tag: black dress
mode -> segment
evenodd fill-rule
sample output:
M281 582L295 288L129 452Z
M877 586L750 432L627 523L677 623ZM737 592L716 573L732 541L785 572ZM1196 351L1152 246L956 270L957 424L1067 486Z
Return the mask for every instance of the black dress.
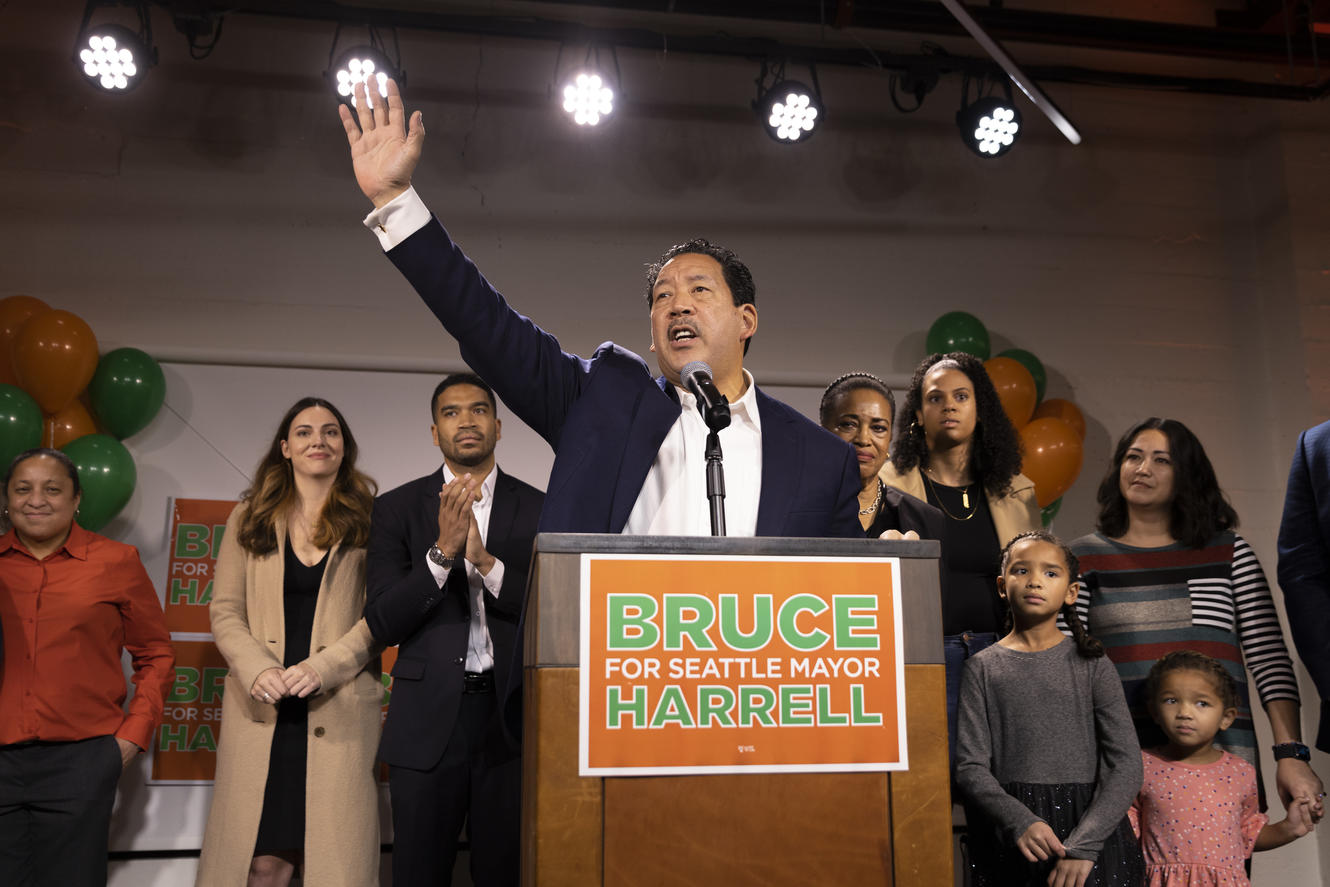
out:
M308 699L286 697L278 703L276 724L272 743L261 818L255 848L255 855L281 852L300 852L304 849L307 752ZM318 594L327 560L327 553L313 566L305 566L294 553L288 537L285 547L283 598L285 634L284 666L289 667L309 658L313 623Z

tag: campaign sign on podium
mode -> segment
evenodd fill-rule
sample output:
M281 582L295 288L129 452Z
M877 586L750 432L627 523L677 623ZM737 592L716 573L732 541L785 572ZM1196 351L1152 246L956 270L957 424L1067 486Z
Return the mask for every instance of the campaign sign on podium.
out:
M907 769L904 675L898 590L899 558L782 558L706 555L582 554L579 738L579 774L586 777L666 774L885 771Z

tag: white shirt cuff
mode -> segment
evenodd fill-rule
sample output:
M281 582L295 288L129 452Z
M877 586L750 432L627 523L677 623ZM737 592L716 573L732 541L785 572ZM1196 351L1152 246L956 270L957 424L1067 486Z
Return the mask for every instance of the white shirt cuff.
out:
M384 251L389 251L428 223L432 215L412 186L383 206L375 209L364 218L363 224L377 236Z
M438 584L439 588L443 587L447 579L449 572L433 561L426 555L426 565Z
M502 561L496 558L495 563L488 574L481 577L485 590L493 597L497 599L499 597L504 575L504 566Z

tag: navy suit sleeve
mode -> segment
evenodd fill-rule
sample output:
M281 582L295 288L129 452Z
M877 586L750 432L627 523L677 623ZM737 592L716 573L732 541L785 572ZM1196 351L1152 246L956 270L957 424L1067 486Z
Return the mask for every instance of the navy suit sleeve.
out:
M435 217L387 254L445 328L458 341L463 360L486 381L513 412L557 449L560 431L589 371L588 361L562 351L556 338L510 307L448 235Z
M1278 540L1278 582L1284 596L1290 629L1301 658L1314 680L1322 699L1330 699L1330 554L1327 550L1323 527L1330 522L1330 500L1317 505L1316 481L1330 486L1330 476L1324 476L1324 461L1316 458L1315 449L1324 448L1324 435L1309 440L1309 431L1300 436L1290 472Z
M847 446L842 465L841 479L836 508L827 536L850 538L864 538L864 531L858 516L859 507L858 496L860 485L857 463L851 450Z
M425 623L431 612L442 600L452 578L442 590L426 564L427 541L413 548L411 531L405 510L379 496L374 505L367 557L367 598L365 617L374 638L385 645L397 645L409 637Z

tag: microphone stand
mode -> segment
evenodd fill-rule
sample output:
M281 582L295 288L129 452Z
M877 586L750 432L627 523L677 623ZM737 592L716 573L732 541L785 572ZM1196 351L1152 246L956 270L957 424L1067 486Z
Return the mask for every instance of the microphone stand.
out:
M712 536L726 536L726 529L724 503L725 494L724 475L722 461L722 450L718 435L718 428L712 427L711 416L704 416L712 430L707 435L705 448L707 495L709 501L711 530ZM728 415L726 421L720 427L728 425Z

